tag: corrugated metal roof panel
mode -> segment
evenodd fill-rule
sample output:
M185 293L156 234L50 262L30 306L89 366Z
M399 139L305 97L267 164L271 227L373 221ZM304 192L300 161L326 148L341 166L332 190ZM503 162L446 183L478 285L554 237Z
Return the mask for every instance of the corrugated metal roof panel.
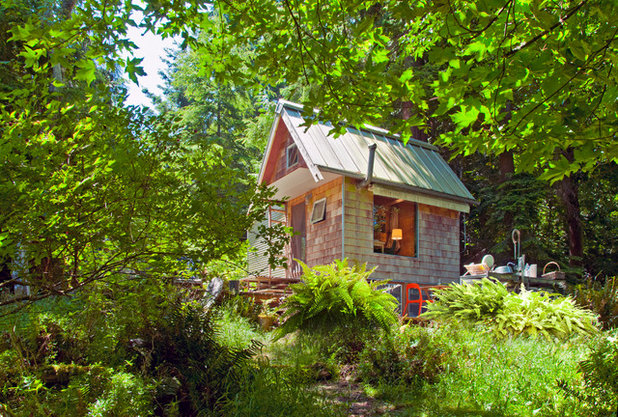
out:
M385 130L370 127L359 130L348 126L346 133L336 139L328 135L330 127L322 122L308 127L300 126L304 121L296 105L284 102L281 112L285 115L284 120L292 125L287 128L295 130L295 138L302 142L302 146L307 152L310 160L308 164L343 173L348 173L355 176L366 174L370 144L377 143L377 148L373 174L375 179L434 192L461 199L475 201L473 197L442 158L435 146L414 140L411 140L405 145L395 137L388 136Z

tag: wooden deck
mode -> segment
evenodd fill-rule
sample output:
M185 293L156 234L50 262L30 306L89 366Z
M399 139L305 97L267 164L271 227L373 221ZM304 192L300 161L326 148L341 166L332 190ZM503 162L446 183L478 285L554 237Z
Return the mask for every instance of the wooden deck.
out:
M289 285L300 282L300 278L286 278L264 277L249 277L240 280L240 294L244 296L251 297L258 303L263 303L264 301L273 299L277 300L270 303L271 305L280 303L285 298L293 292L289 287Z

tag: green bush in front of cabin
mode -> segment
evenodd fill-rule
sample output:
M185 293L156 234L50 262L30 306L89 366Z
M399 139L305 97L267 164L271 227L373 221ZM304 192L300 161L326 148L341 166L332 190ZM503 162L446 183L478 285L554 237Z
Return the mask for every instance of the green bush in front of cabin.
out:
M293 292L283 304L284 312L282 317L283 323L276 332L279 338L298 330L302 336L311 337L322 345L326 354L335 354L344 361L351 361L363 348L367 341L374 339L384 332L389 332L398 321L396 298L376 288L384 282L370 282L368 279L373 270L367 271L365 265L349 266L347 260L337 260L333 263L310 268L301 262L304 274L302 282L291 286Z
M596 315L590 311L579 307L572 298L540 291L536 292L526 290L522 287L518 293L508 291L503 284L485 278L480 283L468 284L451 284L447 288L436 291L436 302L428 304L428 309L423 317L440 321L456 319L472 323L484 323L498 335L505 337L512 335L525 334L533 336L539 334L549 338L553 337L566 338L573 334L593 334L598 332Z

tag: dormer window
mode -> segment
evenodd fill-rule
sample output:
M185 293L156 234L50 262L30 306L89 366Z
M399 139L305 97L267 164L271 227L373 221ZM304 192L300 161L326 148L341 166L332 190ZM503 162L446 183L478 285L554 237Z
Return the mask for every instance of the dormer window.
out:
M292 144L287 147L286 154L286 159L287 163L285 167L290 168L298 164L299 160L299 156L298 149L296 145L297 144Z

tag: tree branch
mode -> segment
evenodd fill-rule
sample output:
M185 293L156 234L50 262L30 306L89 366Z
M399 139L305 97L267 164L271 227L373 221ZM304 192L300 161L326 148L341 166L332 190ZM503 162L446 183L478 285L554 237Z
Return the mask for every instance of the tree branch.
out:
M557 23L556 23L549 28L513 49L507 52L504 56L508 58L520 51L528 47L551 32L556 28L562 25L590 0L583 0L582 2L568 12L564 17L560 17Z

